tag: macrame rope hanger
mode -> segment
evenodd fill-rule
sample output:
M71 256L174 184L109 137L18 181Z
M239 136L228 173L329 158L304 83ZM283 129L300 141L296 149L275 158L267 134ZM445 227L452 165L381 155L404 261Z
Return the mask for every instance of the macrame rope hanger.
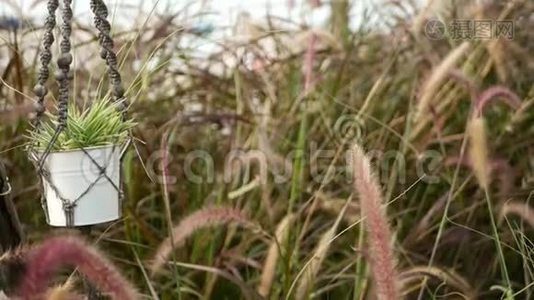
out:
M104 177L111 182L120 195L119 206L123 199L122 188L115 185L106 173L106 166L102 166L95 161L83 147L79 147L89 158L99 171L99 177L76 199L63 199L54 185L44 165L46 159L61 133L65 132L68 118L68 105L70 94L71 82L73 78L71 67L73 56L71 52L72 12L72 0L62 0L61 13L61 22L60 26L61 38L59 45L60 53L57 59L57 68L55 79L58 85L57 112L57 126L50 142L46 146L44 151L37 153L34 148L35 145L30 145L29 152L31 157L36 164L37 170L44 180L51 186L62 201L65 214L67 227L73 226L74 222L73 210L78 200L84 196L100 178ZM117 108L122 114L122 119L126 119L128 104L124 96L125 91L123 87L121 78L118 68L117 56L113 49L114 44L110 35L111 25L107 20L108 10L103 0L90 0L90 7L94 17L94 25L98 31L98 39L100 47L100 57L105 61L113 98L117 104ZM47 0L47 14L44 26L44 31L39 58L40 66L38 72L37 83L34 88L34 92L37 97L36 106L36 116L32 123L35 131L41 130L42 117L45 113L45 98L49 92L46 85L49 78L50 64L52 57L52 47L55 41L54 32L56 25L56 12L59 7L59 0ZM121 159L131 140L131 135L120 153ZM46 200L43 195L43 207L46 213Z

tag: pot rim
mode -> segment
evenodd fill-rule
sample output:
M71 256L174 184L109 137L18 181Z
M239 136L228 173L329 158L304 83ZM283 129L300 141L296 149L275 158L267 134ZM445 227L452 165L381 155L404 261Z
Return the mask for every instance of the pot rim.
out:
M117 147L119 150L125 143L121 143L123 144L113 144L98 146L83 147L84 150L95 150L108 148ZM82 147L78 148L63 150L50 150L49 154L57 153L61 153L78 152L82 151ZM37 153L44 153L44 151L36 150L34 151Z
M111 143L107 145L87 147L82 148L85 150L101 150L109 148L116 147L119 149L119 156L121 160L132 142L132 138L128 138L125 142L121 143ZM81 148L74 148L76 149L60 150L51 150L47 155L47 157L52 154L65 154L70 153L83 152ZM39 161L39 157L45 152L43 151L34 150L28 151L30 158L34 160Z

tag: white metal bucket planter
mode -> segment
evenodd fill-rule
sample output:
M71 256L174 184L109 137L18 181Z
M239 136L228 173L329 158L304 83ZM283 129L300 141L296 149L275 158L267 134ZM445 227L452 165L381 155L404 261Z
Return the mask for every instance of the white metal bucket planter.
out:
M44 192L43 207L47 216L47 222L52 226L83 226L104 223L119 219L121 215L121 158L126 147L122 151L120 146L107 146L48 153L44 161L42 179Z
M55 131L49 139L45 134L44 141L33 141L29 147L29 153L37 168L38 173L42 180L43 194L42 203L49 225L70 227L94 225L119 219L121 215L121 204L123 197L121 179L121 159L131 140L131 133L129 129L126 145L117 145L90 147L102 143L78 143L83 148L65 151L55 151L54 145L61 133L70 138L68 125L69 113L68 102L72 99L71 90L71 82L74 77L71 68L73 61L70 37L72 30L72 0L61 0L61 24L57 24L56 13L59 7L59 0L48 0L44 31L39 56L40 65L34 92L37 97L36 106L36 116L33 122L33 133L44 133L42 118L46 113L45 100L48 93L47 82L49 78L55 28L61 26L61 37L59 43L60 52L58 57L55 78L58 88L56 118L53 125L47 124ZM111 25L107 19L108 10L103 0L90 0L90 7L94 17L94 25L98 31L98 40L100 47L100 56L106 64L112 102L117 105L116 110L122 114L122 121L126 122L128 105L120 75L113 40L110 35ZM110 143L122 143L124 140L111 140ZM92 123L99 124L101 129L106 127L100 123ZM115 133L109 136L119 136Z

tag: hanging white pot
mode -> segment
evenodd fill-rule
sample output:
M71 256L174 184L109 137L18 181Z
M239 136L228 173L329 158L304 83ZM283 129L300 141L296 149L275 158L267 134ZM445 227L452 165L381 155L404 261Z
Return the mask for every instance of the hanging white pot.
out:
M79 149L49 153L44 162L43 168L46 172L42 177L45 201L43 205L48 217L48 223L52 226L78 226L91 225L108 222L120 218L121 213L120 196L121 159L122 153L121 146L111 146L86 148L85 152ZM65 208L71 205L71 211Z

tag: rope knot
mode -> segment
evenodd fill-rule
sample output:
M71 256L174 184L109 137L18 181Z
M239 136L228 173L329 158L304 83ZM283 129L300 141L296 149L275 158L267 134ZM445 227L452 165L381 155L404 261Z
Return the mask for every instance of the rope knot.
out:
M33 90L35 95L40 98L42 98L46 95L48 91L46 87L43 85L39 83L37 84L36 84Z
M58 59L57 61L58 67L62 69L69 68L73 60L72 54L68 53L62 53Z

